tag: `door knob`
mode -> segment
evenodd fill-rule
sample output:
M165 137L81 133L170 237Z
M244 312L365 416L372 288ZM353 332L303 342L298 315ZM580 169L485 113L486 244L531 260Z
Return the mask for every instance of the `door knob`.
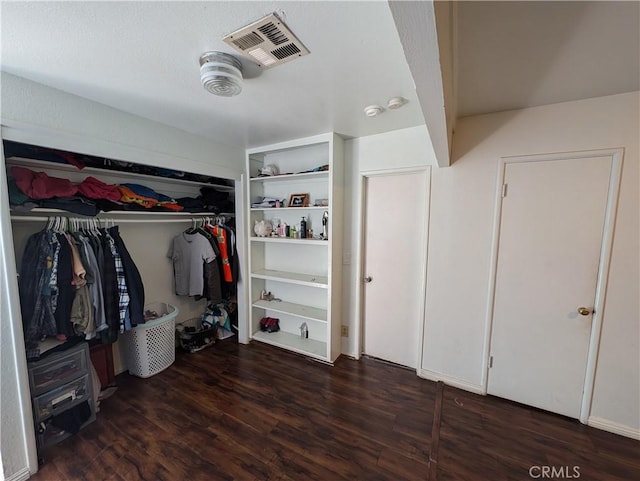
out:
M577 310L580 315L585 316L591 315L593 311L591 309L584 307L579 307Z
M372 277L370 276L368 276L363 278L363 282L368 283L372 282Z

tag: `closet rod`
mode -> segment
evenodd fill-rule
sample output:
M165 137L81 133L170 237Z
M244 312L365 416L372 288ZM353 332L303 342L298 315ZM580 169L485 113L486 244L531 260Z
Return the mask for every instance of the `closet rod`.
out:
M118 220L110 218L101 218L98 220L102 221L107 220L112 221L118 224L123 223L191 223L193 218L175 219L164 219L166 220L158 219L118 219ZM10 220L17 221L23 221L46 222L51 218L49 217L44 217L16 216L12 216ZM200 219L200 217L195 216L196 219Z

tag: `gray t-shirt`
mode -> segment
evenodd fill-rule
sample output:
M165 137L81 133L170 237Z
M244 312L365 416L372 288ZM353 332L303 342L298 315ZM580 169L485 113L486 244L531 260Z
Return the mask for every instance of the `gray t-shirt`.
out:
M197 233L193 234L182 233L174 238L172 242L167 256L173 260L175 284L175 291L177 295L186 295L190 296L203 294L204 284L204 263L212 262L215 258L215 254L211 245L207 239L202 235Z

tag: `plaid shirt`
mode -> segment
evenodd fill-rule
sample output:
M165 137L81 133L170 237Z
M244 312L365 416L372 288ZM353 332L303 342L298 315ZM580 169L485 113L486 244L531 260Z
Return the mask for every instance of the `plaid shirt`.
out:
M119 329L120 333L125 333L125 321L127 310L129 306L130 299L126 283L124 267L119 253L116 247L114 239L107 233L106 234L110 250L114 259L118 284L119 304Z
M60 250L61 248L60 243L56 235L50 232L49 242L53 249L52 264L48 286L45 286L45 290L44 294L50 295L51 308L52 312L55 312L57 307L58 294L57 277L58 263Z

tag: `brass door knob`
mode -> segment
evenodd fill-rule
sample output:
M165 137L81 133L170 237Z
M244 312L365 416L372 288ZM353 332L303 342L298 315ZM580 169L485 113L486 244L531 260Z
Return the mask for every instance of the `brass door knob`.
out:
M580 315L585 316L591 315L593 311L591 309L584 307L579 307L578 310L577 310Z

